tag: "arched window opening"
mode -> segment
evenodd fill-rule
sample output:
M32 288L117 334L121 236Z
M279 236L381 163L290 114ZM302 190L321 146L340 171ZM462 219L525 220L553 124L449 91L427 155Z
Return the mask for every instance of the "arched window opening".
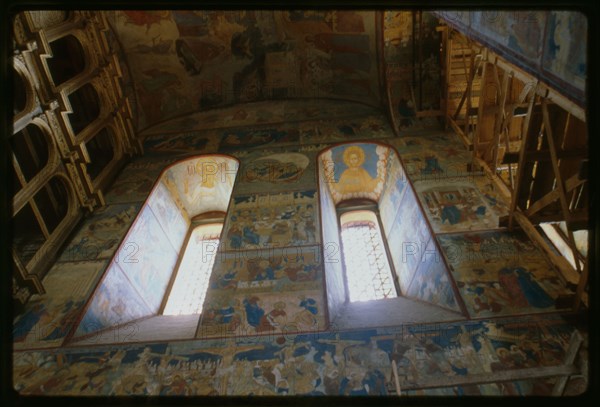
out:
M201 313L208 286L209 280L215 260L221 232L223 227L223 223L211 223L197 226L191 231L182 257L176 272L175 278L162 315L189 315Z
M90 159L90 162L87 167L88 172L92 180L96 178L107 165L113 159L114 155L113 136L111 131L107 128L102 128L92 139L85 143L86 148Z
M27 183L38 173L43 169L48 161L49 153L48 139L41 129L36 124L30 124L20 131L11 138L11 147L15 156L19 168L15 171L20 171Z
M82 72L85 67L85 53L78 39L72 35L67 35L56 40L50 43L50 47L52 52L52 58L47 58L48 67L55 86L58 86Z
M55 176L37 192L34 198L37 207L42 217L49 234L51 234L65 217L68 211L69 199L68 191L63 182Z
M100 99L95 89L91 84L87 83L68 96L73 112L69 116L70 123L74 134L78 134L98 117L100 112Z
M410 321L429 321L432 306L437 306L436 318L455 319L461 312L456 296L456 291L450 282L449 273L415 193L407 179L405 171L397 153L384 144L360 142L356 143L344 143L324 149L318 156L321 223L325 258L324 267L330 323L337 329L348 329L400 324Z
M343 213L340 217L341 234L348 292L349 302L366 301L397 297L397 292L378 220L376 214L371 210L356 210Z
M26 87L23 78L19 72L13 71L13 78L13 113L16 115L21 112L25 109L27 104L27 100Z
M186 158L165 168L114 255L72 335L72 339L83 343L88 340L99 341L115 341L111 335L102 338L92 337L93 333L135 321L139 331L129 339L134 341L159 337L165 339L194 337L196 331L218 247L220 236L239 164L235 158L217 154ZM161 324L173 324L158 333L155 325L159 320ZM107 294L114 303L118 301L119 305L107 306Z
M45 243L46 239L34 212L30 204L26 204L13 218L13 247L18 257L25 266L33 259L40 248Z

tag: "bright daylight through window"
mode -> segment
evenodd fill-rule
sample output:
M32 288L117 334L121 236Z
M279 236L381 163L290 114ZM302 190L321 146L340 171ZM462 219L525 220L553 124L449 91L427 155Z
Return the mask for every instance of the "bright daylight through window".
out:
M163 315L188 315L201 313L203 304L205 298L209 280L216 256L222 224L208 224L195 227L190 236L186 247L164 310Z
M392 275L376 215L371 211L362 210L343 213L340 219L342 230L341 234L350 302L375 300L379 299L397 297Z

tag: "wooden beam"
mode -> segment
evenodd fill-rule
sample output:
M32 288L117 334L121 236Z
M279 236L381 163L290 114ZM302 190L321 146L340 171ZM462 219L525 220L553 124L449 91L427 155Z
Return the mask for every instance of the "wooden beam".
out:
M453 119L456 120L465 101L469 92L474 76L475 72L473 68L472 59L473 61L473 56L471 53L471 72L467 73L468 69L466 63L466 57L464 51L465 50L461 50L462 57L463 67L465 74L465 78L467 82L467 86L465 90L462 95L457 108L453 116ZM451 66L449 64L448 69L451 69ZM450 77L450 73L449 71L448 77Z
M577 354L583 341L580 333L576 329L571 336L568 349L566 353L564 362L566 366L572 366L575 360ZM566 374L568 375L563 375L558 378L553 388L551 395L554 396L562 396L564 392L565 387L570 375Z
M526 116L527 104L517 103L507 103L504 108L505 112L512 112L514 117L521 117ZM488 106L484 107L484 114L497 114L500 109L500 106ZM516 114L514 113L515 109L518 109Z
M447 117L447 121L456 133L461 139L467 150L472 151L473 147L472 143L464 133L458 124L456 123L452 117L448 116Z
M554 223L553 225L552 223L552 228L560 238L564 240L565 242L567 238L568 238L566 234L562 229L558 223ZM585 262L585 257L578 249L577 252L577 257L576 259L582 262Z
M395 136L399 138L400 134L396 118L395 109L392 102L391 89L388 68L387 64L384 64L384 56L383 45L377 47L377 51L380 64L385 67L382 74L380 70L380 76L382 75L383 86L385 91L385 95L387 107L387 113L393 129ZM383 35L381 35L381 39L383 43ZM383 21L381 21L381 25L383 25Z
M12 161L14 170L17 177L19 181L21 187L17 189L21 189L27 184L27 181L24 176L19 163L13 151L11 155L12 157ZM12 216L15 216L18 211L21 208L15 208L16 204L15 206L13 202L13 211ZM13 184L13 187L16 191L18 186Z
M530 96L530 100L528 106L527 113L524 120L522 128L522 139L519 152L519 158L517 172L513 190L514 192L512 196L509 211L509 219L508 226L511 231L513 227L513 220L514 214L517 209L517 206L522 179L524 171L525 155L529 138L531 118L536 97L535 91ZM534 88L537 89L537 83Z
M392 361L392 370L394 378L394 382L396 391L396 395L400 396L401 394L401 388L400 384L398 371L397 369L397 365L395 361Z
M580 167L578 173L578 177L583 180L587 180L588 176L589 159L586 158L580 162Z
M481 167L487 175L492 181L507 200L510 200L512 192L509 188L498 176L489 166L485 161L478 157L475 157L474 162Z
M433 117L444 116L444 112L441 110L424 110L422 111L418 111L415 113L416 117Z
M587 149L575 149L573 150L561 150L557 151L557 156L559 159L580 158L587 157L589 152ZM526 161L551 161L549 150L540 150L536 151L526 151ZM514 153L505 153L505 156L502 162L503 164L514 163L518 162L518 154Z
M513 164L518 163L519 159L519 154L518 152L514 152L506 151L503 157L501 164Z
M486 73L488 62L483 62L482 72L481 77L481 96L479 100L478 109L477 120L480 120L483 116L484 99L485 91L485 85ZM477 125L475 131L473 135L473 140L474 148L473 157L478 156L479 144L480 137L482 126Z
M547 99L558 105L565 110L584 122L586 121L585 109L571 101L567 98L549 87L545 84L538 82L538 80L514 65L510 64L501 57L488 49L488 60L497 64L502 69L507 72L511 72L514 76L516 78L526 84L529 83L535 82L536 86L539 83L538 94L542 95L546 95Z
M586 287L589 275L589 261L586 259L577 287L576 291L573 306L573 311L578 312L582 302L582 298Z
M505 146L505 151L503 156L510 152L510 132L513 122L514 112L511 108L508 112L504 122L502 126L501 130L504 134ZM512 164L507 164L510 186L512 188L514 188L513 177L513 173ZM498 166L497 159L496 161L496 169ZM512 76L511 78L511 86L512 84Z
M29 157L35 164L36 168L40 168L41 160L40 160L38 152L33 145L31 140L31 136L29 132L27 127L25 127L22 131L23 135L22 136L22 140L24 140L26 145L29 153Z
M523 230L535 244L537 244L547 256L552 264L556 266L566 281L575 285L580 281L579 275L567 260L563 256L557 255L544 238L536 229L530 221L520 210L516 210L513 214L515 219L519 224Z
M476 118L478 114L478 108L471 107L467 112L467 115L470 117L474 117Z
M567 229L574 230L587 229L589 226L589 219L587 210L580 210L571 214L571 224L567 224ZM559 211L549 213L540 213L527 217L533 225L537 225L541 223L555 222L559 222L564 221L563 214Z
M589 219L589 213L587 209L581 209L571 213L569 222L567 222L567 231L571 232L579 230L587 230L590 228Z
M503 382L544 378L551 377L567 377L579 373L575 366L571 364L556 366L518 369L472 374L466 375L431 377L414 382L405 382L401 385L404 390L413 390L461 386Z
M46 292L44 287L39 276L35 274L29 273L26 267L22 262L15 248L13 246L12 251L12 258L15 264L17 272L26 284L33 284L34 293L41 294L45 294Z
M46 224L46 222L41 213L36 202L33 198L28 201L28 202L37 220L41 230L46 240L50 239L50 233Z
M443 92L443 99L440 107L444 113L444 116L446 116L448 108L449 94L449 89L450 79L449 75L450 71L450 52L449 47L451 46L451 42L449 38L449 33L448 26L437 26L435 31L442 33L442 41L444 53L443 57L444 65L443 69L441 71L443 74L442 80ZM447 125L446 128L447 131Z
M495 170L498 165L498 148L500 141L500 136L502 132L502 126L504 118L505 112L505 108L508 90L510 75L505 72L503 77L502 86L500 90L500 102L498 114L496 116L496 121L494 127L494 141L492 147L493 156L492 157L492 166ZM498 67L494 65L496 76L498 76ZM498 82L500 80L497 78Z
M560 170L552 127L551 124L548 111L547 100L543 98L542 103L543 122L547 138L556 182L556 188L559 193L559 198L565 221L569 224L571 220L570 217L569 203L567 201L567 194ZM569 238L567 242L572 251L574 259L577 259L577 251L572 231L568 227L567 229ZM579 262L575 261L576 270L580 273L581 272Z
M559 193L556 188L536 201L532 205L531 203L525 212L526 216L531 216L559 198ZM578 174L577 174L570 178L566 182L566 188L567 192L569 192L585 182L587 181L579 179Z
M473 74L473 79L469 83L467 88L465 92L466 102L466 111L464 121L464 133L469 139L470 133L471 117L469 113L472 107L472 92L474 77L476 75L477 69L475 66L473 54L471 52L470 67L472 76ZM461 110L458 108L457 113Z

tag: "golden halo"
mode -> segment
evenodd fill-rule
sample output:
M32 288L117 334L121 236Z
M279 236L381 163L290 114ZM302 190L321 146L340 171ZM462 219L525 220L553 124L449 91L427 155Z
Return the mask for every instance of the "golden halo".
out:
M354 165L357 167L362 165L365 159L365 155L363 150L361 147L357 146L350 146L344 151L343 156L343 160L345 164L349 167L353 167L350 165L349 160L351 154L355 154L358 156L359 160L358 164Z

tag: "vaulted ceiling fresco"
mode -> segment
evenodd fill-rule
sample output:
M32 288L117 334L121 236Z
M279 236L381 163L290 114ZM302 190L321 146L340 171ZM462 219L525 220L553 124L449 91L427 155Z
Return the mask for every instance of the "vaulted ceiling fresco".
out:
M292 99L290 100L279 100L274 103L270 100L256 102L211 109L180 116L160 123L140 132L140 136L144 138L156 135L234 127L247 127L270 124L298 122L313 120L320 120L330 122L334 119L381 115L381 109L373 107L357 102L328 99Z
M127 55L138 99L139 114L137 128L141 131L153 125L184 114L241 103L263 100L298 98L331 98L358 101L377 107L382 106L377 53L378 35L376 31L378 14L372 11L116 11L112 12L110 20Z
M411 128L419 121L434 121L441 114L442 74L440 16L446 16L450 23L467 29L475 39L489 45L511 62L543 73L545 80L565 86L569 98L581 102L586 63L577 45L560 33L559 26L586 26L586 19L577 13L567 14L568 20L563 15L544 11L520 14L501 13L496 17L479 12L462 13L424 12L416 10L360 11L352 10L232 10L228 11L156 10L114 10L106 14L115 33L120 52L128 67L135 94L136 131L142 138L164 131L185 131L194 120L194 129L214 127L215 120L233 108L233 118L246 124L245 111L249 103L264 103L260 121L273 121L278 116L289 116L297 107L289 102L303 102L318 110L325 101L346 105L338 108L350 113L357 109L371 108L387 113L396 132ZM523 23L530 35L505 41L516 22ZM553 39L548 45L542 40L546 37ZM545 37L539 35L540 30L547 32ZM548 66L539 64L548 59Z

